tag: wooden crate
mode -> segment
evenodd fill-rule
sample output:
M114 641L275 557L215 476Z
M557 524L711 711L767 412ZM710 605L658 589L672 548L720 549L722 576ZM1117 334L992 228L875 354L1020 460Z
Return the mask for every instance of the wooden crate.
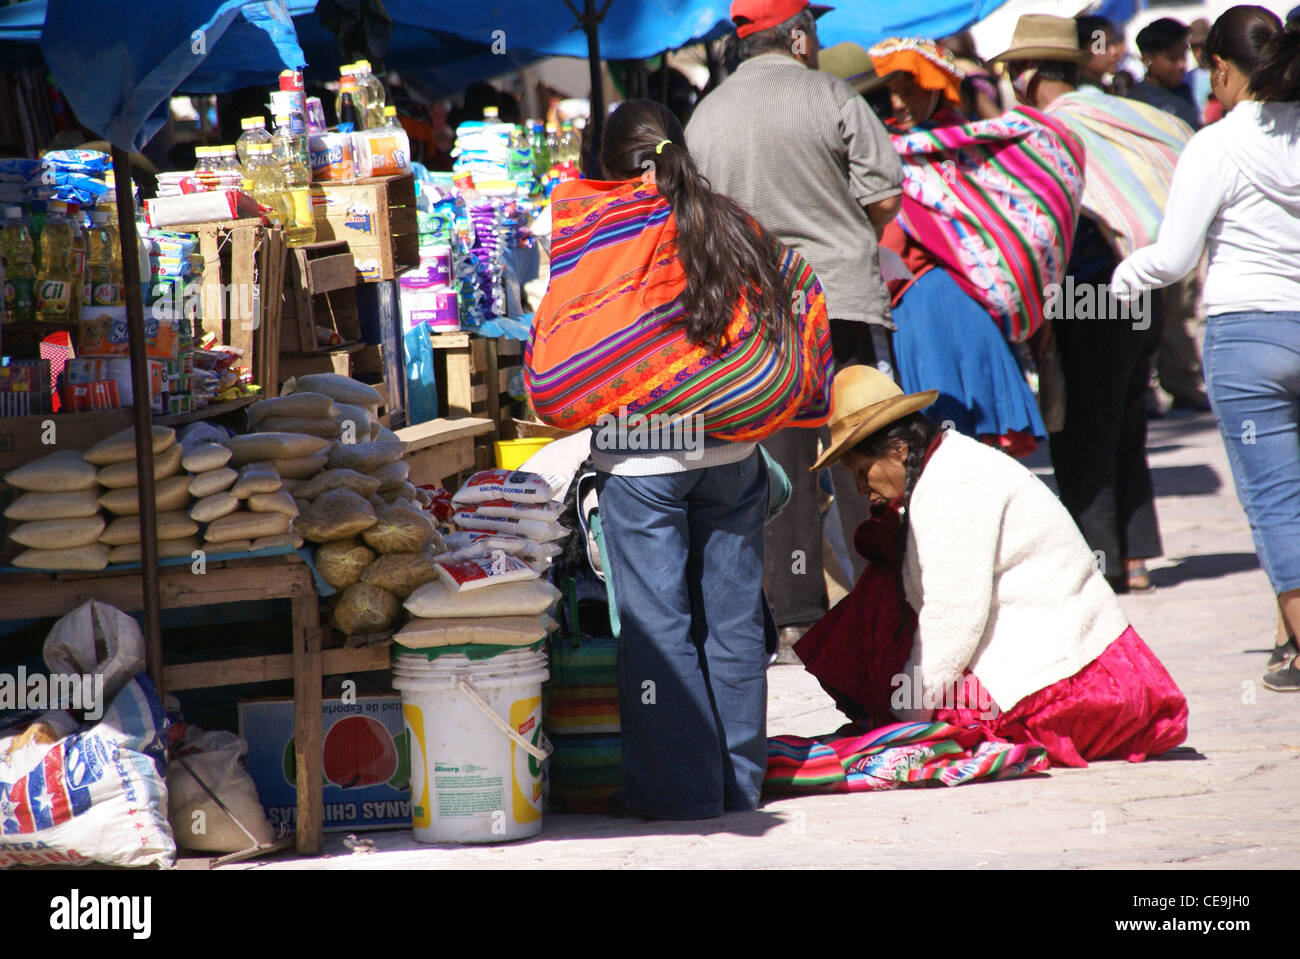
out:
M416 200L413 174L399 176L316 183L312 184L312 205L318 240L346 241L353 256L357 271L366 283L390 280L419 264Z
M395 431L408 446L404 457L410 467L409 481L417 485L434 484L456 489L460 475L477 467L476 442L488 440L493 433L493 423L483 419L467 417L453 420L440 418Z
M491 339L464 333L431 335L435 359L435 375L439 397L439 407L449 419L467 416L485 418L494 424L494 439L513 437L513 418L516 402L507 391L513 372L522 365L522 342L505 338Z
M237 365L250 369L255 384L262 386L267 396L277 396L279 381L281 314L287 248L284 233L255 218L171 226L169 230L196 234L204 262L199 315L194 341L208 331L215 332L222 343L243 350L243 356Z
M286 279L282 306L280 343L282 353L328 353L338 346L317 346L316 329L321 326L339 335L345 345L357 342L361 337L356 298L356 274L354 260L346 243L339 241L323 241L288 250Z

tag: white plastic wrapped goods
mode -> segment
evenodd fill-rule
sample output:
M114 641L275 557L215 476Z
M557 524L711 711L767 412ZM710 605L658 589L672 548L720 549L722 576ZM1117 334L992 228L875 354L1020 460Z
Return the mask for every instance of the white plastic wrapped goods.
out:
M332 440L340 435L340 426L338 421L332 418L312 418L271 416L264 419L256 428L259 432L300 433Z
M405 444L375 441L352 443L337 443L329 453L328 466L332 469L350 469L370 475L386 464L401 459L405 448Z
M299 515L294 523L295 531L311 542L328 542L332 540L350 538L374 525L377 521L374 508L358 494L349 489L340 488L326 491L314 500L310 508Z
M264 493L273 493L280 489L280 477L273 466L258 464L249 464L239 470L238 479L229 492L237 499L244 500L255 494Z
M527 519L545 522L553 522L558 520L564 511L564 504L553 500L542 503L520 503L501 499L476 504L473 508L474 513L480 516Z
M135 427L130 427L99 442L84 454L86 461L98 466L102 466L125 461L135 461ZM157 456L176 442L176 433L173 428L162 426L152 426L152 455Z
M218 442L203 441L193 444L183 446L181 464L186 471L195 474L214 470L225 466L233 455L229 448Z
M146 669L146 643L140 626L133 617L110 604L95 600L87 600L57 620L43 643L41 656L52 674L71 675L93 674L103 677L104 706L110 703L134 676Z
M53 571L100 571L108 565L110 549L105 545L97 542L89 545L72 548L50 549L27 549L14 558L13 565L18 568Z
M539 579L527 580L462 592L454 589L440 578L418 587L404 603L406 609L414 616L426 618L485 617L531 615L546 612L561 595L559 590L549 582Z
M230 492L220 492L208 496L195 503L189 511L189 515L193 520L204 523L211 522L236 511L239 506L239 501Z
M497 585L538 578L538 570L516 556L500 553L492 557L457 560L439 560L436 564L439 576L449 587L461 592L475 590Z
M6 518L17 521L58 519L95 516L99 509L98 500L100 494L96 486L87 489L67 492L25 492L12 502L3 513Z
M293 491L296 497L309 500L313 500L328 490L339 488L350 489L363 497L368 497L376 493L379 487L379 480L351 469L328 469L307 480Z
M413 619L393 637L395 643L414 649L420 649L454 645L487 645L526 646L538 642L557 627L555 620L545 613L528 616L519 616L431 619Z
M331 419L336 412L333 401L330 397L320 393L306 392L296 392L288 395L260 400L249 407L248 418L250 427L257 427L260 422L270 416L281 417L317 419Z
M23 523L11 530L10 539L21 545L37 549L64 549L85 546L98 541L105 528L104 520L99 514L89 517L32 521Z
M97 475L97 483L108 489L119 489L138 485L138 476L134 459L115 463L100 468ZM181 470L183 448L178 444L173 444L153 458L153 473L155 482L174 475Z
M180 539L193 536L199 531L199 525L183 511L171 511L156 514L156 539L160 541ZM111 547L141 543L140 516L121 516L113 520L99 537L99 541Z
M294 458L306 456L320 452L330 446L330 441L324 438L297 433L262 432L232 437L226 440L225 445L232 451L231 466L237 467L258 461Z
M281 513L256 513L239 511L222 517L209 524L205 532L205 540L212 543L221 544L236 540L250 540L265 536L278 535L288 533L292 522L291 518Z
M327 395L336 401L366 407L373 413L377 413L378 407L382 401L380 394L371 387L343 375L334 373L318 373L304 375L297 378L293 392L306 391Z
M377 424L377 420L371 410L363 406L338 401L335 405L337 413L332 417L342 426L351 421L354 440L363 440L372 438L373 427Z
M541 543L525 537L509 534L467 530L450 533L445 538L445 547L449 552L448 559L456 560L474 557L490 557L497 550L532 561L548 561L563 550L557 542Z
M176 510L187 507L190 501L189 488L191 477L185 474L164 478L155 485L155 507L160 512ZM128 488L112 490L102 495L99 501L100 505L115 515L139 515L138 487L133 486Z
M474 504L501 499L523 503L543 503L553 500L559 481L554 478L527 472L502 469L490 469L476 473L453 495L452 502L457 506Z
M99 722L49 744L36 737L18 746L16 737L0 741L0 796L6 796L4 829L0 834L0 867L19 865L82 865L92 861L121 866L172 865L176 849L166 815L163 739L165 721L157 695L146 674L132 678L114 698Z
M11 486L24 491L55 493L78 491L97 488L97 468L85 459L82 453L69 450L60 450L10 471L4 475L4 481Z
M203 548L198 536L190 536L181 539L159 540L157 544L159 559L182 558L190 558L195 551ZM141 561L142 550L140 542L136 541L125 545L113 547L109 555L109 564L137 563Z
M238 480L238 473L231 468L222 466L217 468L201 472L191 477L189 488L190 494L198 500L229 489Z
M452 519L461 529L505 533L521 536L543 542L561 539L567 535L569 530L557 522L500 516L484 516L469 508L457 512Z
M168 814L177 845L185 849L222 853L240 852L255 844L232 818L232 814L251 832L258 845L272 842L275 835L260 803L254 782L239 762L248 749L246 741L230 732L218 731L207 732L190 727L181 747L183 761L170 762L167 773ZM194 777L198 776L226 808L218 806Z

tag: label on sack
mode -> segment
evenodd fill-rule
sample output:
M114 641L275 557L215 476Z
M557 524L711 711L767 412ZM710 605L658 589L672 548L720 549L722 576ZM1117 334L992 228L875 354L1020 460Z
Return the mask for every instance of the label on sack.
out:
M558 520L563 511L563 504L555 501L539 503L520 503L498 498L475 505L473 511L476 515L492 517L510 517L550 522Z
M434 563L440 578L456 591L461 592L494 585L538 578L539 572L519 557L496 550L496 555L453 561L441 561Z
M514 471L503 469L491 469L475 473L453 497L453 503L457 505L482 503L501 499L517 503L546 503L553 499L560 483L554 477L523 471Z
M491 557L496 550L509 554L518 555L529 561L548 561L561 552L560 546L553 542L542 543L520 536L482 531L463 530L451 533L444 537L444 543L449 553L446 559L455 560L478 557Z
M452 519L461 529L499 532L522 536L536 541L540 543L563 538L569 532L565 527L555 521L526 519L515 516L493 516L483 515L473 509L466 508L456 513Z

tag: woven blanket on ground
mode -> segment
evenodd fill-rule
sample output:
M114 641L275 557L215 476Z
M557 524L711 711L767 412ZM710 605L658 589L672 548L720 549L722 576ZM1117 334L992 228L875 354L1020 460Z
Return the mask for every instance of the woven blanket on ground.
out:
M1050 767L1044 747L991 741L976 725L956 726L940 722L911 722L884 726L859 735L813 739L791 736L770 737L763 792L770 794L863 792L932 784L954 786L980 779L1011 779L1027 773L1047 771Z
M668 202L653 185L639 180L610 182L584 180L560 183L552 197L553 236L550 283L537 311L525 355L525 385L539 419L570 431L592 426L603 416L658 415L676 419L700 415L706 436L733 441L758 441L787 426L821 426L829 417L832 362L824 296L811 267L794 252L781 247L786 302L796 303L793 319L775 340L764 336L761 321L742 298L726 335L726 348L717 355L686 340L681 301L686 277L677 254L676 221Z
M1178 158L1193 130L1175 116L1134 100L1112 96L1094 88L1083 88L1060 97L1047 108L1048 115L1066 124L1086 149L1086 181L1082 199L1083 211L1102 224L1122 260L1135 250L1155 242Z
M1045 288L1062 280L1071 250L1084 182L1084 151L1079 142L1060 121L1027 107L1018 107L996 118L961 124L959 114L945 109L936 114L932 125L891 135L904 166L903 202L898 219L904 230L948 270L962 288L987 309L1010 341L1019 342L1031 336L1043 322Z

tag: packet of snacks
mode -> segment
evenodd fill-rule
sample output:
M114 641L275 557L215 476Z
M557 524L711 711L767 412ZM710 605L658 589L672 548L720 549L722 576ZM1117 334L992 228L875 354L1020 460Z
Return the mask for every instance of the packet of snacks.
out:
M439 560L434 563L440 579L458 593L507 583L540 578L538 571L518 556L509 555L497 550L493 556L469 558L462 560Z
M507 554L520 556L531 563L547 562L562 551L560 545L555 542L542 543L520 536L479 531L459 531L446 535L445 546L449 553L445 558L455 560L476 557L490 557L497 549Z
M462 507L452 519L460 529L512 534L541 542L546 542L560 539L568 535L569 530L559 523L548 520L521 518L517 516L491 516L482 514L472 507Z
M553 499L562 482L557 478L540 474L502 469L491 469L475 473L453 496L452 501L457 507L502 499L517 503L546 503Z

